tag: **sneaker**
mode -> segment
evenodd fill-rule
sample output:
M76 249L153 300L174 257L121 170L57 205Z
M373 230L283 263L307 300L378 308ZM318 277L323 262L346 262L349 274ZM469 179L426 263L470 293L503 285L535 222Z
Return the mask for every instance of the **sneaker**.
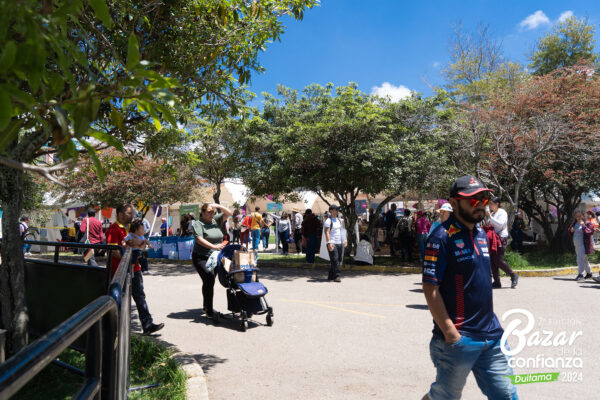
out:
M594 280L594 281L600 283L600 275L596 277L591 278Z
M150 271L146 270L147 271L142 271L142 274L145 275L151 275Z
M592 279L593 278L592 273L587 273L584 277L585 280L590 279Z
M32 256L32 253L28 252L27 252L23 255L26 256Z
M511 288L515 289L518 283L519 277L519 276L515 274L511 279Z
M501 282L497 281L498 282L493 282L492 287L493 288L501 288L502 286L501 287Z
M341 279L338 277L336 278L332 281L339 283L341 282Z
M577 276L575 280L578 281L582 281L584 280L584 276L581 274L577 275Z
M156 332L160 330L164 327L164 323L156 324L153 323L148 327L142 330L144 335L149 335Z

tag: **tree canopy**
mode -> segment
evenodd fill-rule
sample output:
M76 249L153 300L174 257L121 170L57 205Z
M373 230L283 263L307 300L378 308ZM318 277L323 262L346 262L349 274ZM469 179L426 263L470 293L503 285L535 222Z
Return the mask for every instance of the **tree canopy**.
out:
M279 87L278 98L267 94L263 112L246 122L242 140L244 145L242 177L254 194L282 196L297 190L311 190L325 199L325 194L332 194L340 204L350 227L356 221L355 200L360 192L373 195L384 193L388 195L386 202L407 190L418 187L424 190L437 180L432 178L438 172L442 174L445 154L439 137L436 133L436 123L443 114L437 110L444 98L443 94L426 99L415 94L397 104L385 99L371 97L360 91L354 83L342 87L310 85L301 92L284 87Z
M594 53L595 40L594 36L595 32L594 26L589 24L586 19L579 19L573 16L565 20L556 24L551 32L539 39L533 52L530 57L530 67L533 71L533 75L542 75L547 74L559 68L572 66L579 63L586 62L592 65L598 62L598 54Z

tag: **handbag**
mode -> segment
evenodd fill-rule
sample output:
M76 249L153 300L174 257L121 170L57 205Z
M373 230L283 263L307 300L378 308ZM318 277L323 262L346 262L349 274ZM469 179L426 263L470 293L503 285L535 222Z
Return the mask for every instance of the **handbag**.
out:
M208 259L204 265L204 269L206 273L212 274L217 266L218 262L218 258L219 252L215 251L212 251Z

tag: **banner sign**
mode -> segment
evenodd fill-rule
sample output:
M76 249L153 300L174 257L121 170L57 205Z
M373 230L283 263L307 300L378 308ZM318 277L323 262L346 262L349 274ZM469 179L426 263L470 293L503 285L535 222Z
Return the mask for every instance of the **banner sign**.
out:
M278 212L282 212L283 210L283 203L267 203L267 212L272 212L270 213Z

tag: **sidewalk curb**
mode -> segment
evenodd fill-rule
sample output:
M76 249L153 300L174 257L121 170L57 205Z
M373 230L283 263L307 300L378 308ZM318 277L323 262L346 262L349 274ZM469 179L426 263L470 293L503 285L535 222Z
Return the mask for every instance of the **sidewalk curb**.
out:
M389 266L373 265L367 266L349 265L341 265L341 271L355 271L368 272L391 273L422 274L422 268L417 266ZM575 275L579 272L577 267L566 267L562 268L545 269L523 270L514 270L520 277L547 277L554 276ZM281 268L289 268L316 269L325 270L329 269L329 265L325 264L288 263L266 262L262 263L259 259L258 267ZM592 272L600 272L600 265L591 266Z
M172 355L172 358L176 360L185 372L187 376L186 391L186 400L209 400L207 380L203 370L200 365L192 355L187 353L179 352Z

